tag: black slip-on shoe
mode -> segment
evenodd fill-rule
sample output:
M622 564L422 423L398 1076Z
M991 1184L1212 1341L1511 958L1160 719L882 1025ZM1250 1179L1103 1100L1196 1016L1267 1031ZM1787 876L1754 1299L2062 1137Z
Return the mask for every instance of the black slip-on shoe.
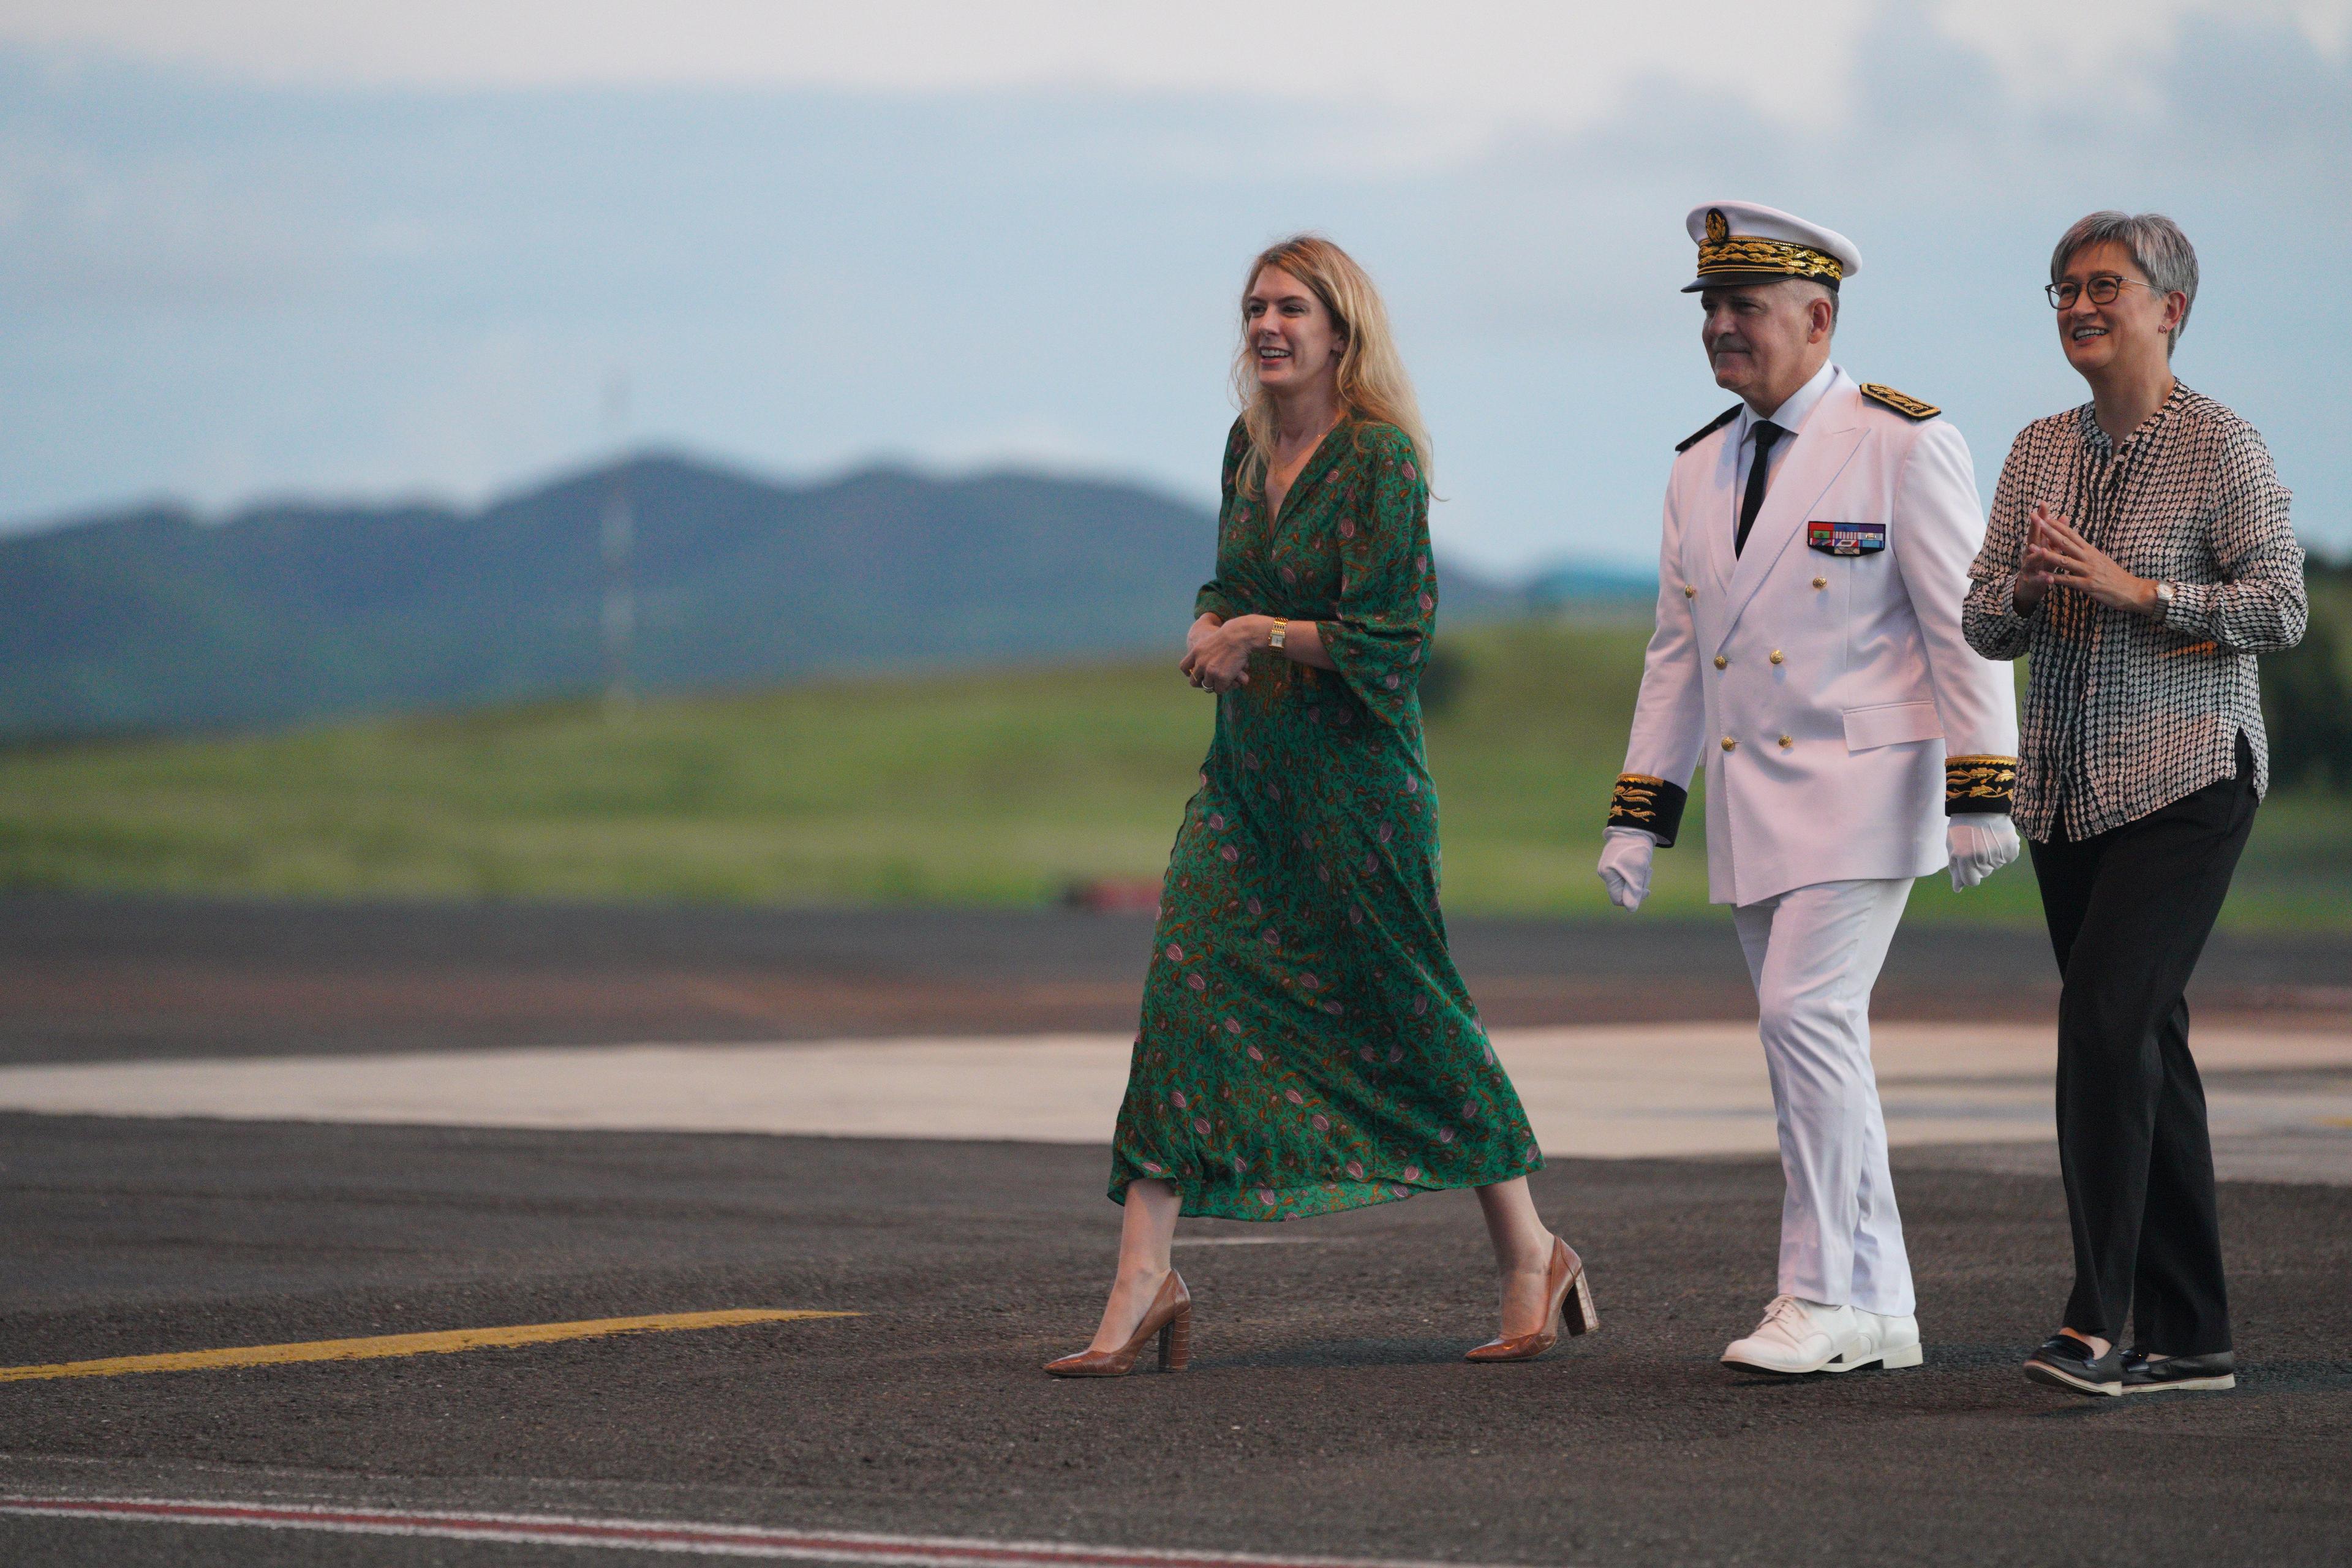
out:
M2058 1334L2046 1341L2024 1364L2024 1373L2032 1381L2088 1396L2117 1396L2123 1393L2122 1362L2125 1352L2119 1344L2111 1345L2105 1354L2093 1358L2086 1344L2066 1334Z
M2234 1352L2226 1351L2194 1356L2173 1356L2152 1359L2147 1352L2136 1350L2126 1352L2121 1368L2123 1388L2126 1393L2173 1390L2189 1391L2217 1391L2235 1388Z

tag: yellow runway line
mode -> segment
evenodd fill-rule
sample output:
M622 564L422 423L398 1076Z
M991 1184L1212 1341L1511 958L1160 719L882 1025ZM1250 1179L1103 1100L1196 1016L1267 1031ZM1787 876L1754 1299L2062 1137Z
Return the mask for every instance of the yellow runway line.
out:
M759 1323L863 1316L862 1312L739 1309L238 1347L0 1368L0 1383L315 1362L386 1358L541 1343L626 1333L692 1330Z

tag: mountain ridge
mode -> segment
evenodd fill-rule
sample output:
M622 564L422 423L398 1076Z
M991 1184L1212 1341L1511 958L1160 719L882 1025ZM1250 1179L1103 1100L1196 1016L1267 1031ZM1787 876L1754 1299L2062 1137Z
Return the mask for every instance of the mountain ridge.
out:
M790 484L677 450L651 450L565 472L471 510L429 500L257 502L209 521L184 506L152 501L0 539L0 738L266 728L362 714L467 708L581 695L603 687L604 512L617 487L635 515L635 685L650 693L746 686L828 675L1165 648L1179 637L1194 589L1213 570L1214 520L1207 510L1126 481L1000 469L950 479L880 465L814 483ZM1441 568L1444 616L1462 620L1519 606L1516 592L1449 563Z

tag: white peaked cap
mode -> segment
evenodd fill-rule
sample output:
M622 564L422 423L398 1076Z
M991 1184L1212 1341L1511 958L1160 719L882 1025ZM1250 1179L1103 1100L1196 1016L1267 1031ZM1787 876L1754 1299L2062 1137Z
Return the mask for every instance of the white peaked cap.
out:
M1683 291L1803 277L1836 289L1843 278L1860 271L1859 250L1843 235L1778 209L1748 202L1716 201L1693 208L1685 222L1690 237L1699 247L1697 279Z

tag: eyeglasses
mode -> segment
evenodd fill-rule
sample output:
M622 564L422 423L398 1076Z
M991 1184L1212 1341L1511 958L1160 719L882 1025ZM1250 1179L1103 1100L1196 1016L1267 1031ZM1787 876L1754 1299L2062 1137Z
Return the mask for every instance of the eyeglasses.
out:
M2093 277L2084 284L2078 284L2071 280L2045 285L2045 295L2053 310L2064 310L2072 307L2085 291L2095 304L2105 305L2114 302L2124 286L2130 285L2158 292L2152 285L2110 274L2099 274Z

